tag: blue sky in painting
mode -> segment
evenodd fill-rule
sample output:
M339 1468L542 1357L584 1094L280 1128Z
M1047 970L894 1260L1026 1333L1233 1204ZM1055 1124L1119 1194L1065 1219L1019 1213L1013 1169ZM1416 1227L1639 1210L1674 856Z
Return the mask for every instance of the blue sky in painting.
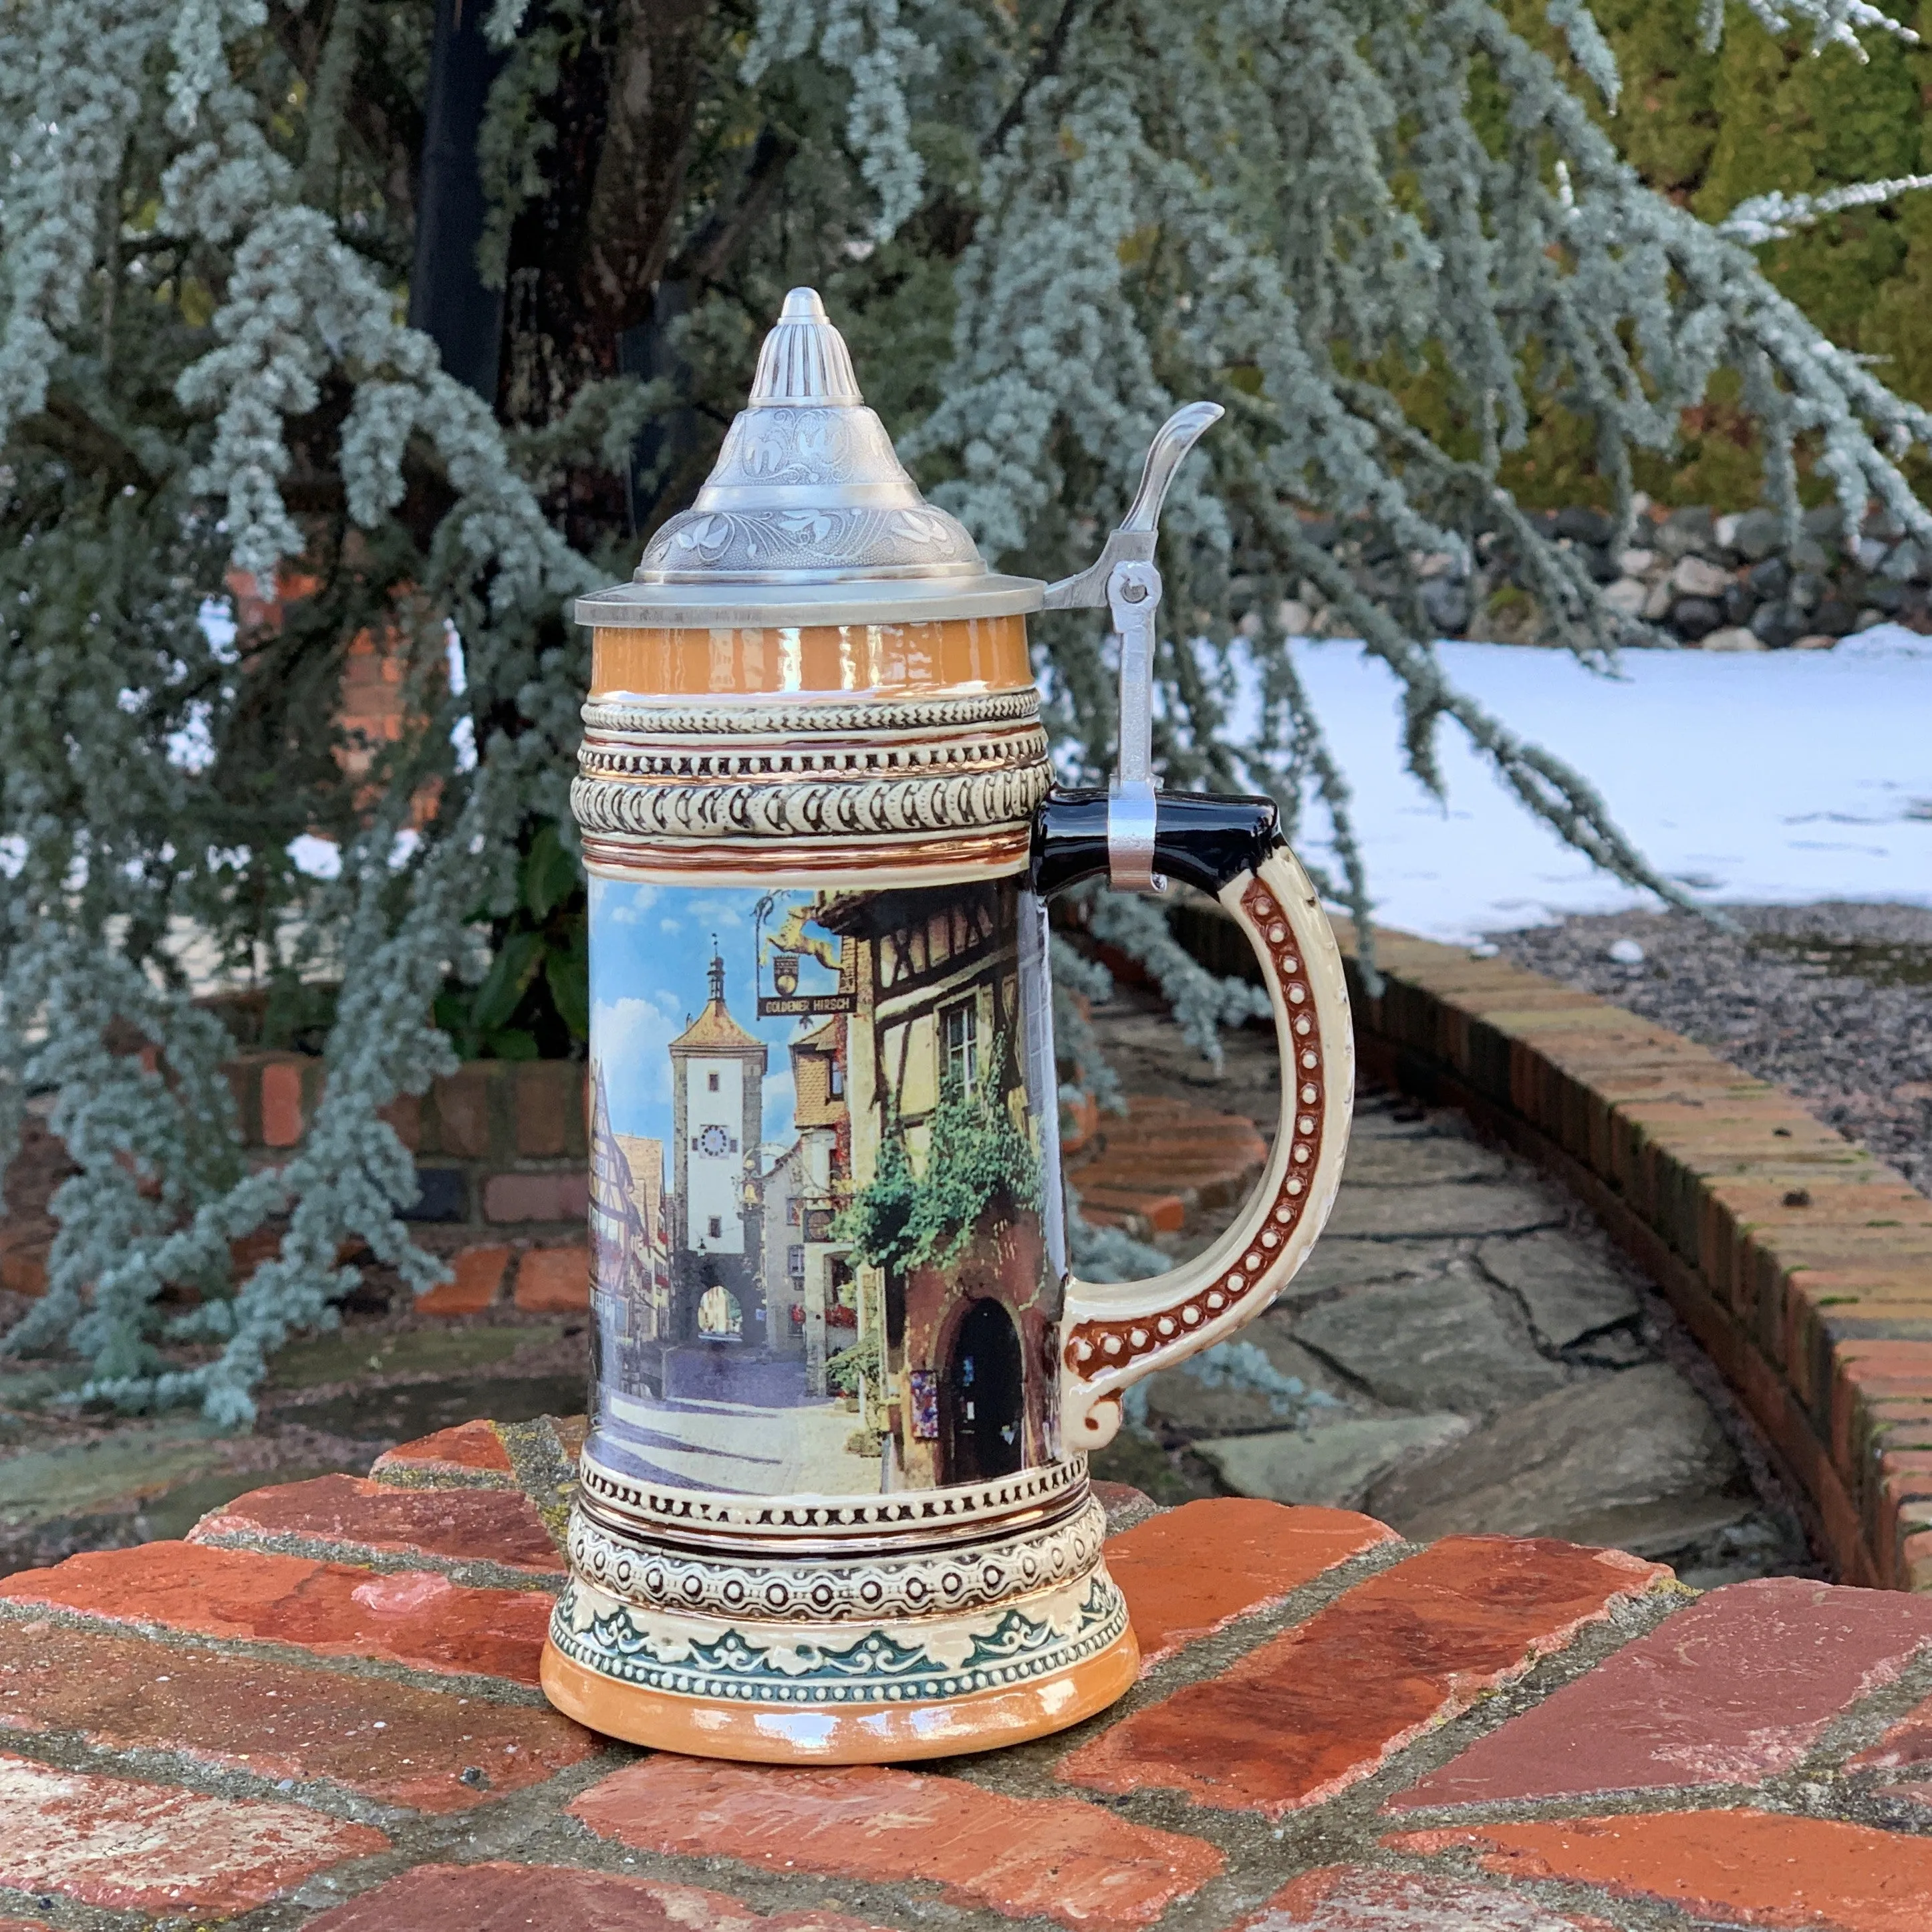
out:
M765 894L756 890L661 886L594 878L590 880L592 1052L604 1070L614 1131L670 1141L673 1116L669 1046L706 1004L713 934L725 964L726 1005L737 1023L770 1046L763 1100L766 1161L791 1144L794 1097L788 1046L812 1021L756 1018L754 981L754 909ZM832 974L808 958L801 962L801 992L832 991ZM780 892L763 923L766 940L791 904L812 895Z

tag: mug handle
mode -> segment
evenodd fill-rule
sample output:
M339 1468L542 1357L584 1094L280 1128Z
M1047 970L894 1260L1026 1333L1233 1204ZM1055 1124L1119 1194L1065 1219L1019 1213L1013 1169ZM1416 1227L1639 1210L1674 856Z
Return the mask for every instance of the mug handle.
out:
M1282 1074L1280 1123L1261 1184L1231 1228L1200 1257L1151 1278L1110 1285L1066 1280L1060 1340L1058 1424L1064 1453L1086 1453L1105 1447L1120 1427L1121 1394L1136 1380L1226 1338L1264 1311L1297 1271L1325 1223L1340 1182L1352 1108L1354 1052L1341 955L1313 886L1280 833L1272 800L1161 791L1156 796L1154 869L1213 896L1246 934L1261 963L1276 1027ZM1034 825L1030 883L1041 898L1108 871L1108 791L1055 790L1039 806Z

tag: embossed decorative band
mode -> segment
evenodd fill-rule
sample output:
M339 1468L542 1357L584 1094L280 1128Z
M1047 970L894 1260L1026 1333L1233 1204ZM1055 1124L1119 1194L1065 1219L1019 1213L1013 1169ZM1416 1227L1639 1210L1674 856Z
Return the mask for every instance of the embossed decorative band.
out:
M1016 1596L1078 1582L1097 1564L1106 1533L1105 1511L1096 1499L1070 1519L998 1540L905 1553L818 1558L788 1553L776 1559L734 1560L710 1551L700 1558L612 1534L580 1508L572 1513L568 1547L573 1571L586 1581L638 1609L680 1613L798 1622L910 1618L988 1609Z
M572 807L586 835L663 842L920 839L1022 827L1052 780L1034 693L1019 692L862 704L750 707L598 701L588 705Z
M581 848L587 870L604 876L688 878L720 883L735 877L787 878L848 874L862 876L868 888L890 878L925 882L1008 874L1024 867L1028 849L1028 829L1024 824L966 836L918 836L758 840L676 842L640 835L584 834Z
M610 1528L703 1549L706 1557L739 1552L755 1556L780 1550L802 1555L938 1549L953 1542L978 1541L1058 1522L1082 1512L1091 1498L1085 1457L1077 1455L983 1484L874 1496L763 1497L656 1486L611 1471L586 1452L579 1461L579 1480L584 1503Z
M975 1617L936 1618L884 1628L874 1624L844 1646L788 1628L778 1631L706 1619L662 1617L632 1609L574 1577L557 1600L550 1624L549 1642L562 1656L599 1675L660 1692L702 1699L791 1706L927 1702L1035 1681L1066 1671L1120 1640L1126 1629L1126 1604L1102 1565L1081 1586L1023 1598Z
M752 737L784 743L827 734L860 734L870 745L881 731L918 734L914 742L922 745L928 732L1036 722L1040 715L1040 694L1031 687L1005 691L867 700L839 697L788 704L760 696L752 702L688 698L652 700L628 697L592 698L582 707L587 731L677 738Z
M766 783L659 784L580 776L572 784L571 800L578 821L586 832L662 838L917 836L1024 824L1051 780L1043 763L1030 770L838 782L808 781L780 775Z

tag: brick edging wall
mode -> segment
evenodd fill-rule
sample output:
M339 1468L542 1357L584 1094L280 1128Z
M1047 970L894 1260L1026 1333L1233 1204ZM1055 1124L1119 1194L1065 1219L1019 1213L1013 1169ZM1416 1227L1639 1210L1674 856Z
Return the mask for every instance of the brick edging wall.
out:
M506 1296L527 1312L587 1308L588 1147L584 1063L577 1061L472 1060L434 1080L423 1096L402 1095L382 1112L415 1160L419 1198L403 1212L416 1242L449 1262L454 1277L413 1303L415 1312L434 1315L475 1314ZM284 1160L301 1144L321 1100L326 1064L316 1055L256 1049L236 1054L224 1067L235 1096L248 1158L260 1165Z
M1364 992L1351 926L1340 920L1362 1066L1373 1077L1466 1111L1480 1127L1560 1178L1657 1282L1766 1437L1845 1582L1932 1592L1932 1202L1868 1150L1822 1125L1793 1097L1663 1026L1498 958L1378 929L1376 956L1385 984L1377 998Z

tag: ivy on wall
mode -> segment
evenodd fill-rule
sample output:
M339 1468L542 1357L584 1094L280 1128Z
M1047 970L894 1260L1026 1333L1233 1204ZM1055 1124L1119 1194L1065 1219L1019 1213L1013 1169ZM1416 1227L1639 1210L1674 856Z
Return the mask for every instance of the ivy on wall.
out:
M1012 1215L1037 1210L1040 1198L1040 1159L1002 1099L984 1083L970 1094L950 1080L927 1122L929 1138L922 1162L916 1170L902 1124L893 1123L884 1137L874 1177L839 1216L838 1238L850 1241L855 1260L903 1276L920 1265L946 1267L961 1258L982 1216L991 1209Z

